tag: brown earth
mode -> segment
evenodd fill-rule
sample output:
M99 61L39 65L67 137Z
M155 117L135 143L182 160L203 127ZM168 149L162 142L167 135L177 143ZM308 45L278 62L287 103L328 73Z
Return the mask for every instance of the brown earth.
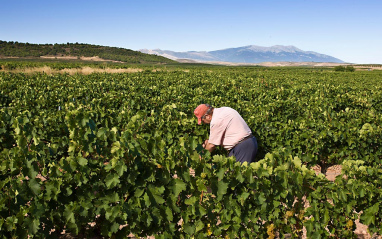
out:
M340 65L351 65L353 64L345 63L341 63L313 62L272 62L252 63L238 63L226 62L208 61L200 62L192 60L184 59L179 59L176 61L183 63L196 63L215 64L219 65L238 66L264 66L268 67L285 66L301 66L322 67L334 67Z
M273 62L251 63L234 63L228 62L206 61L198 61L187 59L177 59L178 62L183 63L198 63L211 64L231 66L253 66L276 67L300 67L304 66L309 67L333 67L341 65L344 66L352 66L357 70L382 70L382 65L360 65L349 63L341 63L319 62Z

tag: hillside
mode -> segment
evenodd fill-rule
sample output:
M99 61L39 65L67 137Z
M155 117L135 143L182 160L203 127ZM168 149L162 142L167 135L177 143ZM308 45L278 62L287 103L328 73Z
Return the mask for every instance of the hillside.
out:
M80 59L82 57L98 57L105 60L116 61L127 63L173 63L174 61L161 56L151 55L128 49L95 45L79 43L55 44L35 44L14 42L0 41L0 57L15 57L26 58L28 57L37 58L49 56L58 57L72 57Z

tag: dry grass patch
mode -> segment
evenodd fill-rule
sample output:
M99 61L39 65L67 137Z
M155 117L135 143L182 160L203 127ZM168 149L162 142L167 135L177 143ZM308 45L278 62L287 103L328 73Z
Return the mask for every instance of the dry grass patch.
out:
M43 66L45 67L39 67L27 68L21 69L9 70L9 72L19 73L32 74L37 72L41 73L52 74L56 71L47 66Z
M142 69L135 68L119 69L105 68L105 69L86 67L82 67L84 68L76 69L78 68L68 69L64 69L59 72L62 73L67 73L72 75L77 74L82 74L86 75L94 73L135 73L143 71Z
M143 70L144 69L136 68L117 69L111 68L103 68L105 69L97 68L86 67L78 68L68 68L60 70L53 69L47 66L42 66L44 67L39 67L27 68L11 70L0 70L0 72L24 73L26 74L41 73L45 73L49 75L54 74L60 74L67 73L71 75L80 74L86 75L94 73L133 73L142 72Z

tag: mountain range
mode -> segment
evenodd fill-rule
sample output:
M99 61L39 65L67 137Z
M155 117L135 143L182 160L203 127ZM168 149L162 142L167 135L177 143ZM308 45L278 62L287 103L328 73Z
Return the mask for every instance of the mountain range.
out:
M138 50L143 53L156 55L179 61L186 59L201 62L220 62L243 63L281 62L321 62L344 63L342 60L331 56L311 51L304 51L294 46L287 46L277 45L269 47L265 47L253 45L212 51L197 51L177 52L168 50L154 49L155 50L144 49Z

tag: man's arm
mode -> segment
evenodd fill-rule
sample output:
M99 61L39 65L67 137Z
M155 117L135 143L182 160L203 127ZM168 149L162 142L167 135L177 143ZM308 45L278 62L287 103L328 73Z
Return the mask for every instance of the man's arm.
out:
M210 152L212 153L215 149L216 147L216 145L209 143L208 140L205 140L205 141L202 146Z

